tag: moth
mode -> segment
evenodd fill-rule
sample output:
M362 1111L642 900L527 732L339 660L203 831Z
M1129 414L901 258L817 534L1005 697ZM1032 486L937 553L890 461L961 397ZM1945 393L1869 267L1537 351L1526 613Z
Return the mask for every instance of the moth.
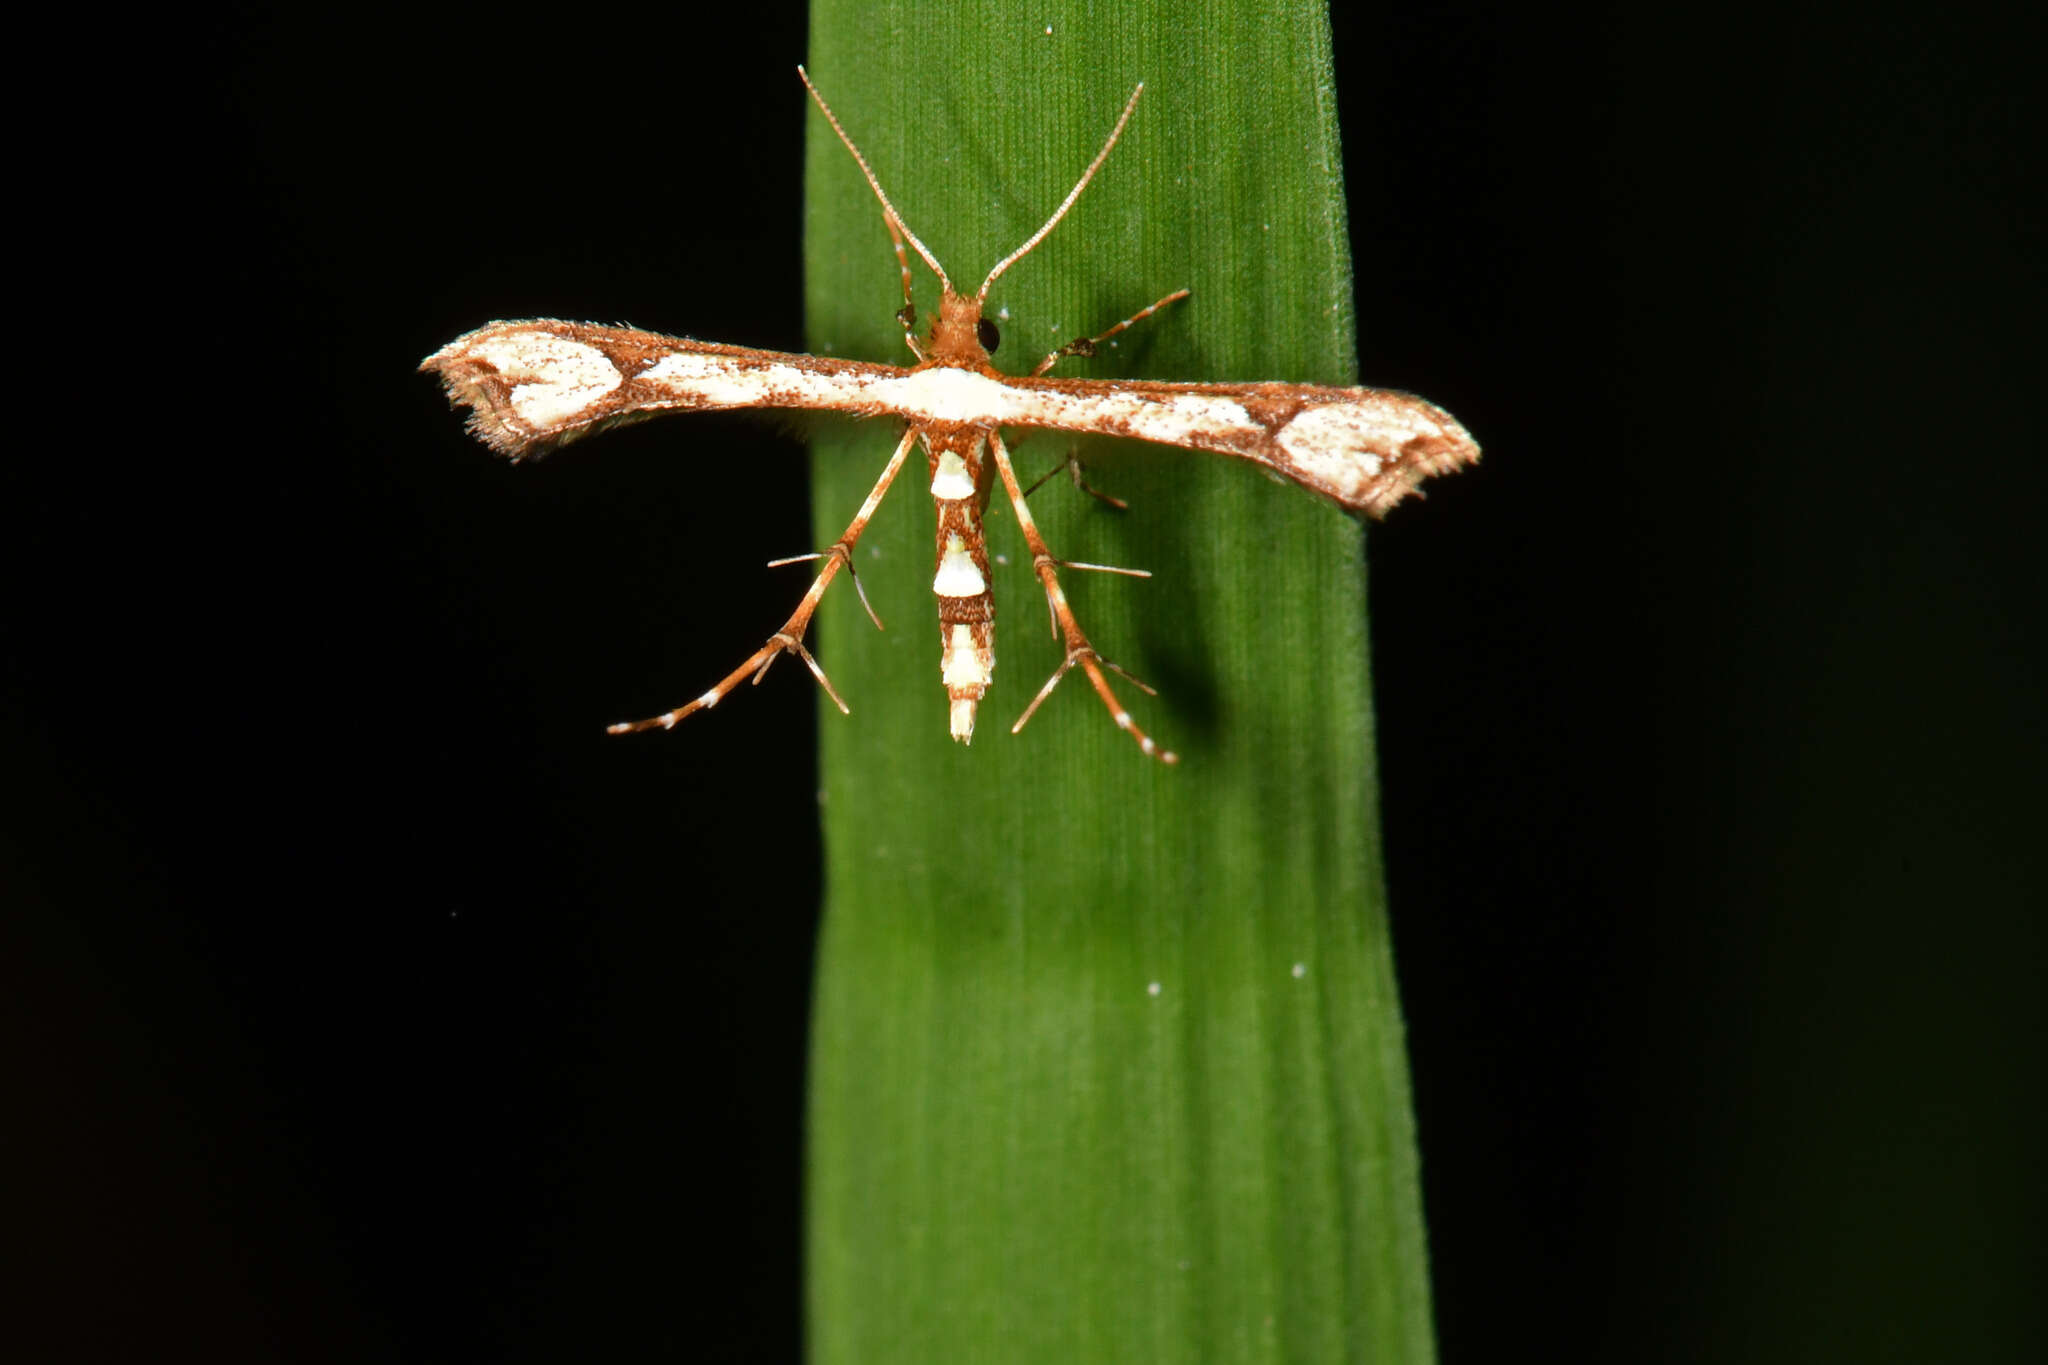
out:
M675 410L795 408L897 418L905 428L872 490L839 539L825 551L774 562L825 561L793 614L755 653L699 697L661 715L608 727L613 734L667 727L722 700L745 678L757 682L783 653L798 656L843 713L849 709L803 642L814 611L840 569L853 575L853 550L914 445L923 450L937 522L934 580L940 630L940 679L948 694L950 735L968 744L994 669L994 608L983 516L999 478L1024 536L1065 658L1011 729L1019 731L1067 673L1081 668L1115 722L1150 756L1176 761L1137 725L1108 682L1109 670L1152 692L1099 654L1079 625L1058 577L1062 569L1104 569L1055 558L1036 525L1001 432L1035 430L1131 438L1249 460L1355 513L1380 517L1425 479L1477 461L1480 449L1454 417L1421 398L1394 391L1281 383L1189 383L1051 378L1047 373L1062 358L1092 356L1100 344L1189 292L1179 289L1098 335L1066 343L1022 376L1001 374L990 364L1000 333L985 309L991 286L1056 228L1107 159L1135 110L1143 85L1135 88L1100 151L1043 226L994 266L974 295L963 295L899 214L868 163L801 66L797 69L811 97L859 167L880 204L897 259L904 302L896 316L915 362L906 367L700 342L623 327L543 319L495 322L463 335L425 359L420 369L439 375L452 405L469 408L468 430L492 449L517 461L601 430ZM939 310L920 339L906 242L938 278Z

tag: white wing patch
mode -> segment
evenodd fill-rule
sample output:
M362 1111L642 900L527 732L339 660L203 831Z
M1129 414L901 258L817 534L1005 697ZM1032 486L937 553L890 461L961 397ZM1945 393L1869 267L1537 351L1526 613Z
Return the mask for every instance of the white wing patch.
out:
M1347 501L1357 501L1385 465L1377 451L1395 452L1413 437L1441 435L1439 427L1411 407L1363 398L1355 401L1326 403L1304 410L1276 434L1276 443L1306 477L1310 477Z
M912 421L1053 428L1084 431L1125 432L1138 438L1172 444L1213 444L1262 439L1265 432L1238 401L1224 396L1185 394L1165 398L1113 389L1084 396L1044 389L1026 389L962 369L940 367L863 385L869 400Z
M1238 401L1227 397L1199 394L1184 394L1162 397L1112 388L1104 392L1077 395L1064 392L1003 386L1001 400L991 419L1005 426L1039 426L1127 435L1144 440L1202 448L1225 447L1264 439L1265 432Z
M536 429L547 429L571 420L618 388L624 379L601 349L545 331L526 330L482 338L469 353L492 366L503 378L513 383L508 397L516 416Z
M1264 432L1250 417L1241 404L1231 399L1201 395L1181 395L1160 401L1119 395L1133 402L1130 417L1133 433L1143 439L1173 444L1185 444L1194 436L1223 441L1237 435L1255 439Z
M751 406L841 408L857 404L869 383L860 377L838 375L787 363L757 363L714 353L674 352L653 361L635 378L668 394L696 399L702 407L744 407Z
M917 371L898 378L879 381L866 386L874 401L911 419L955 423L986 423L1013 398L1012 390L1003 383L966 370L942 367Z

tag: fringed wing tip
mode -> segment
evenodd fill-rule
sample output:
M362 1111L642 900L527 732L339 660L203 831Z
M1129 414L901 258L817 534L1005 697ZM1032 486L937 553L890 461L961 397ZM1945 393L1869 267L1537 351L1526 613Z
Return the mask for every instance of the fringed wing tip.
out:
M470 435L496 453L516 461L543 453L556 442L540 437L517 420L510 407L510 389L493 364L472 354L472 346L476 339L520 324L499 322L464 334L422 360L417 372L433 374L440 382L451 408L468 409L465 425Z
M1383 519L1392 508L1411 495L1419 499L1426 496L1419 486L1427 479L1457 471L1480 462L1481 448L1457 420L1433 404L1427 405L1441 421L1441 429L1435 433L1415 436L1403 443L1383 472L1368 485L1363 495L1350 509L1376 520Z

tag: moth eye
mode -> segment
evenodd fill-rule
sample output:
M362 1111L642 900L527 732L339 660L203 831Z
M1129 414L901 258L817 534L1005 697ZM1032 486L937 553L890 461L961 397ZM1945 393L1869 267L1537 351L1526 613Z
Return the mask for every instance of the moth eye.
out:
M1000 343L1000 333L995 323L984 317L977 324L977 338L984 350L991 353L996 351Z

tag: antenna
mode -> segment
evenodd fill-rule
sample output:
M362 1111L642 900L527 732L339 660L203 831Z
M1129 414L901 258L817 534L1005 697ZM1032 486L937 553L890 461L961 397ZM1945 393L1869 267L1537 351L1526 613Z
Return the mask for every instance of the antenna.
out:
M1100 168L1115 145L1133 112L1144 87L1141 81L1134 89L1106 142L1070 192L1045 224L1025 242L992 269L977 295L977 300L985 300L994 281L1013 264L1028 253L1053 230L1072 206Z
M798 72L812 98L858 165L885 211L885 219L900 259L903 240L907 240L937 276L944 291L952 292L946 272L933 255L908 227L892 204L861 152L847 134L823 97L811 81L804 67L799 65ZM907 308L911 304L909 267L906 260L903 264L903 283Z

